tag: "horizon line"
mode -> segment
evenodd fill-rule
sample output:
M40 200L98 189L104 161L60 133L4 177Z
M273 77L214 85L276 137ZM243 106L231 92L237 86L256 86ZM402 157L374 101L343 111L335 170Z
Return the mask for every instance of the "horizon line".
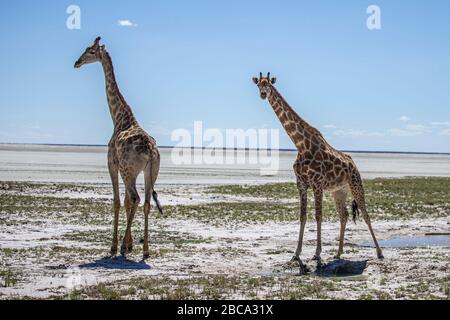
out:
M256 151L265 150L270 151L293 152L298 151L297 149L287 148L272 149L256 148L240 148L236 147L232 148L222 147L206 147L184 146L158 146L158 148L165 149L171 149L176 148L196 150L202 149L203 150L223 150L246 151ZM434 152L412 151L393 151L371 150L338 150L342 152L353 153L369 153L378 154L382 153L391 154L412 154L445 155L450 155L450 152ZM89 147L108 147L104 144L77 144L49 143L18 143L0 142L0 145L18 145L51 146L56 146Z

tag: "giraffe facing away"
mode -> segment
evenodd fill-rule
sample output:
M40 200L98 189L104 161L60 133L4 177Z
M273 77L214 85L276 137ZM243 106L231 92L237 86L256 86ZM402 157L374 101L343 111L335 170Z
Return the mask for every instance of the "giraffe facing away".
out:
M145 258L149 257L148 238L148 218L150 211L150 203L152 196L158 209L162 213L154 186L159 172L160 162L160 155L155 140L140 127L130 107L120 93L115 77L111 58L104 45L99 44L101 37L97 37L93 45L88 47L75 63L74 67L79 68L83 65L98 62L102 64L105 76L107 100L114 127L113 134L108 145L108 168L112 182L114 199L114 218L113 237L111 251L112 256L117 253L118 241L118 226L120 207L119 184L119 172L125 185L125 198L124 202L127 218L127 225L120 252L123 255L132 251L133 243L131 232L131 227L135 213L140 202L140 198L136 188L136 179L140 173L144 171L145 189L144 214L145 219L143 253Z
M260 72L260 78L252 78L260 91L260 97L268 100L278 118L298 151L298 155L293 167L296 177L300 200L300 229L298 243L293 260L299 262L302 270L305 271L300 258L304 232L307 216L307 192L310 187L313 191L315 202L315 214L317 226L317 237L316 252L313 259L320 262L321 246L322 202L324 191L330 191L333 196L337 211L340 217L340 234L338 251L335 257L339 259L343 252L344 236L348 215L346 204L347 193L349 189L354 198L352 205L354 221L360 209L374 241L378 258L382 259L383 255L372 228L370 219L366 209L365 200L365 195L360 174L355 164L350 156L333 148L327 142L319 131L310 125L297 114L281 95L274 86L277 78L270 78L270 72L265 77Z

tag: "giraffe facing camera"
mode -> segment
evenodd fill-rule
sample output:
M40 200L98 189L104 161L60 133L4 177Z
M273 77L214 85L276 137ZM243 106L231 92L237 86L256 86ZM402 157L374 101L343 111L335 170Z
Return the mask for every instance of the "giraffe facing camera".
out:
M298 243L293 260L299 262L302 270L303 265L300 259L304 232L307 217L306 213L307 207L307 191L311 188L313 192L315 201L315 214L317 226L317 238L316 251L313 259L320 261L321 247L322 202L325 190L331 192L334 198L337 211L340 217L340 231L339 246L336 258L340 258L343 252L344 236L346 224L349 216L346 204L347 193L350 191L354 199L352 203L353 220L360 211L368 227L375 245L378 258L384 258L372 228L370 218L366 210L365 195L361 177L356 165L350 156L332 147L325 139L320 131L310 125L295 112L274 86L276 79L270 77L270 72L265 77L261 72L259 78L253 78L253 82L258 86L261 98L268 100L278 118L298 151L297 158L293 166L296 177L300 201L300 229Z

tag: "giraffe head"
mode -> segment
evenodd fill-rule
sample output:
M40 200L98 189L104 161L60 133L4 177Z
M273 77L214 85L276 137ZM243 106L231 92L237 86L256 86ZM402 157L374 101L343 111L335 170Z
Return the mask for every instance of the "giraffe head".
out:
M255 77L253 78L253 82L257 85L260 91L260 97L263 99L269 98L272 92L273 87L273 83L274 85L276 81L276 78L271 78L270 76L270 72L266 75L268 76L263 76L261 72L259 78Z
M86 48L84 52L80 57L75 63L74 67L79 69L82 65L87 64L93 63L99 61L101 61L102 55L104 49L104 45L99 45L101 38L97 37L95 40L93 45Z

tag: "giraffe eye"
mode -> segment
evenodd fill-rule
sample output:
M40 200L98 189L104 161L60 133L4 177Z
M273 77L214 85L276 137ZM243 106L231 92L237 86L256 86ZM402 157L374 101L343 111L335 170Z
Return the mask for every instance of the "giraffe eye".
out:
M90 52L91 54L95 54L97 52L95 50L91 50Z

